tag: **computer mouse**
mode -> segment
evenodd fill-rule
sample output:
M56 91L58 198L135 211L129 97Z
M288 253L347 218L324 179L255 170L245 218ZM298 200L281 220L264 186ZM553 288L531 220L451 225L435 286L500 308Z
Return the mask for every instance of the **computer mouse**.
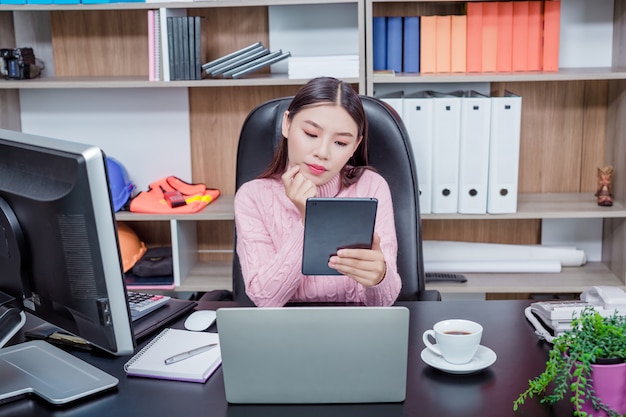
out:
M216 312L212 310L198 310L189 315L185 321L184 326L187 330L196 331L203 331L210 327L216 319Z

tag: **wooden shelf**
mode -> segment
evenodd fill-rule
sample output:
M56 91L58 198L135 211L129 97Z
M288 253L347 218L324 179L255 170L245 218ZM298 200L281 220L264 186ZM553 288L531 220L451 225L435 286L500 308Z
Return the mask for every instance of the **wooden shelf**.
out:
M603 263L589 263L582 267L573 267L563 268L562 273L548 274L514 274L508 273L504 274L464 274L469 280L465 283L426 283L426 289L436 289L444 293L558 293L581 292L591 286L600 285L607 285L624 287L624 281L619 279Z
M27 80L0 80L0 89L44 89L117 88L150 88L223 87L279 86L291 85L296 86L304 85L309 79L290 78L285 74L254 74L238 79L212 79L168 81L150 81L145 77L54 77L38 78ZM359 78L344 78L346 82L356 84L360 82Z
M622 67L602 67L600 68L562 68L555 72L516 72L468 73L454 73L424 74L400 73L393 75L373 75L373 82L377 84L432 83L504 82L547 81L566 81L589 80L617 80L626 79L626 68Z
M619 202L614 202L613 207L603 207L597 206L595 198L592 193L523 193L518 196L518 213L506 214L487 214L473 215L453 213L449 214L422 214L422 220L471 220L475 219L486 220L526 219L571 218L626 218L626 208ZM122 221L166 221L171 219L195 221L228 220L234 220L233 204L234 196L230 195L223 195L199 213L175 215L157 214L148 214L124 212L117 212L116 219Z
M165 214L149 214L143 213L121 212L116 212L116 220L121 221L167 221L171 220L194 221L206 221L229 220L234 220L234 212L233 208L234 196L230 195L222 195L198 213L180 214L175 215Z
M193 267L188 275L184 279L181 285L175 291L187 291L191 292L202 291L208 291L221 289L232 290L232 262L215 262L209 262L198 263Z
M134 10L164 8L183 8L187 9L202 8L247 7L260 7L284 5L304 5L311 4L311 0L211 0L213 1L157 2L122 2L108 3L86 4L0 4L0 11L46 11L69 10ZM329 4L356 3L360 0L316 0L315 4Z
M487 220L522 219L586 218L626 218L626 209L623 204L615 201L613 207L601 207L597 205L595 196L591 193L523 193L518 196L518 212L509 214L482 214L478 215L458 214L422 214L422 220L470 220L474 219Z

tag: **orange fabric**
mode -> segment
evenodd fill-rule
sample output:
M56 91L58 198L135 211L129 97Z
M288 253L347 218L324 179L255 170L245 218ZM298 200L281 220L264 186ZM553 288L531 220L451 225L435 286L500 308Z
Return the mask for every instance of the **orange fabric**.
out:
M200 211L217 198L219 197L220 191L216 189L209 189L203 184L193 184L187 183L174 176L170 176L154 182L150 185L148 191L141 192L137 196L133 198L130 204L130 212L158 214L174 214L195 213ZM171 207L164 197L164 192L170 192L177 191L181 193L187 204L177 207Z

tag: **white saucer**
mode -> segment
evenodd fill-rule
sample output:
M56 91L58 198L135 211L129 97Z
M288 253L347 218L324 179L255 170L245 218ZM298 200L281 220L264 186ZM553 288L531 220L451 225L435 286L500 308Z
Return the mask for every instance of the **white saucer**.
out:
M492 365L496 360L497 356L495 352L489 348L481 345L478 349L476 354L472 360L465 364L452 364L446 361L440 356L436 354L427 348L424 349L421 353L422 360L429 365L442 371L455 374L466 374L480 371Z

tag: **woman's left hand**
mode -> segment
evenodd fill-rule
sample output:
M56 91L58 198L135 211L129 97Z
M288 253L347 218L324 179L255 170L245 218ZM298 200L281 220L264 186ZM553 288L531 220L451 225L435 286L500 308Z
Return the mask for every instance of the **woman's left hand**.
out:
M342 274L347 276L367 287L375 286L383 280L386 272L386 265L383 252L380 247L380 239L378 235L374 233L371 249L340 249L337 254L329 259L329 267L335 269Z

